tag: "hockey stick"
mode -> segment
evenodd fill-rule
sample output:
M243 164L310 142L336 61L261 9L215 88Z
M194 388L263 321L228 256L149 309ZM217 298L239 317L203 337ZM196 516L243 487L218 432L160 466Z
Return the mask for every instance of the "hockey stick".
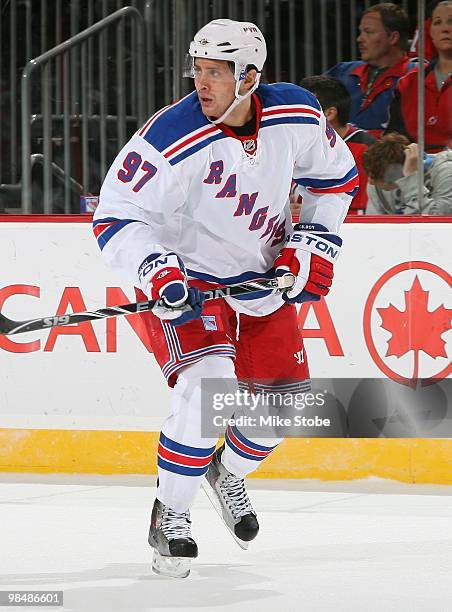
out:
M45 329L112 317L145 312L150 310L160 302L153 300L103 308L93 311L78 313L72 313L22 321L16 321L9 319L0 313L0 335L10 335ZM282 277L271 279L263 279L234 285L217 287L211 290L203 290L207 300L229 297L238 297L250 294L255 294L267 290L271 290L275 292L280 292L291 287L295 279L291 274L287 274ZM185 306L176 310L186 311L189 307Z

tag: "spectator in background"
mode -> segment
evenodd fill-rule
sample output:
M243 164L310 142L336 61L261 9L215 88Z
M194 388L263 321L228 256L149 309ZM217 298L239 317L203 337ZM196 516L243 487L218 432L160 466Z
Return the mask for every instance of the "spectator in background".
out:
M431 18L428 18L424 24L424 60L430 61L435 56L437 52L430 35ZM419 26L418 26L413 37L409 52L408 54L410 58L418 58L419 54Z
M427 13L429 16L424 23L424 59L430 61L437 53L436 48L431 38L430 32L431 22L432 22L431 15L432 12L440 0L435 0L427 4ZM418 25L413 37L408 55L413 58L417 58L419 55L419 25Z
M326 74L339 79L346 87L352 99L352 104L350 120L354 125L370 131L374 136L379 137L386 126L389 118L389 109L394 89L401 76L405 74L410 67L410 60L406 52L408 42L409 24L407 14L400 6L390 3L382 3L371 6L362 13L357 40L362 61L342 62L330 69Z
M418 197L418 144L412 143L403 135L392 133L385 136L379 141L374 144L364 153L363 160L364 168L369 178L367 214L409 214L452 215L452 151L445 151L435 154L426 155L424 163L424 200L419 204Z
M345 86L336 78L324 76L314 76L304 78L299 85L313 93L317 98L328 121L346 143L353 155L359 172L359 189L352 202L348 214L356 214L365 210L367 201L367 178L362 166L362 157L365 150L377 140L364 130L349 123L351 104L351 98Z
M446 0L439 3L433 10L430 31L432 40L437 51L437 56L424 68L425 74L425 147L427 151L436 152L452 146L452 0ZM406 135L411 141L417 141L418 127L417 117L418 107L418 66L401 78L397 86L390 109L390 120L386 133L394 131Z

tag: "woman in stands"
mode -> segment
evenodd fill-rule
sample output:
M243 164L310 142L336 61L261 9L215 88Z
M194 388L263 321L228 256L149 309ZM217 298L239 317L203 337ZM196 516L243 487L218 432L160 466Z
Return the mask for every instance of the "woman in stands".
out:
M430 152L436 152L452 147L452 47L452 0L446 0L439 3L432 12L430 32L433 43L437 51L437 55L425 67L425 149ZM418 103L418 66L399 80L391 106L390 119L386 133L397 132L404 134L412 141L418 141L418 127L417 123Z

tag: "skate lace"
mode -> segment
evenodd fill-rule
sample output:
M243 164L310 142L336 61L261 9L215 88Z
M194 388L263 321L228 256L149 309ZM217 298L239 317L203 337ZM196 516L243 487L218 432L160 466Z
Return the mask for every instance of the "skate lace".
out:
M224 480L220 483L220 490L234 518L237 519L249 513L254 513L252 506L245 488L244 480L237 477L232 474L228 474Z
M189 511L182 513L178 513L167 507L166 506L162 514L161 527L162 531L168 540L182 538L192 538L190 527L191 523Z

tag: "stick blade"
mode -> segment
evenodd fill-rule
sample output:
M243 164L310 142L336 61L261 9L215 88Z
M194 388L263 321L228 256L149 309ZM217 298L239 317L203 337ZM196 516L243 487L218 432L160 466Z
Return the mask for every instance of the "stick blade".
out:
M15 322L9 319L0 313L0 334L5 335L7 335L15 328L16 324Z

